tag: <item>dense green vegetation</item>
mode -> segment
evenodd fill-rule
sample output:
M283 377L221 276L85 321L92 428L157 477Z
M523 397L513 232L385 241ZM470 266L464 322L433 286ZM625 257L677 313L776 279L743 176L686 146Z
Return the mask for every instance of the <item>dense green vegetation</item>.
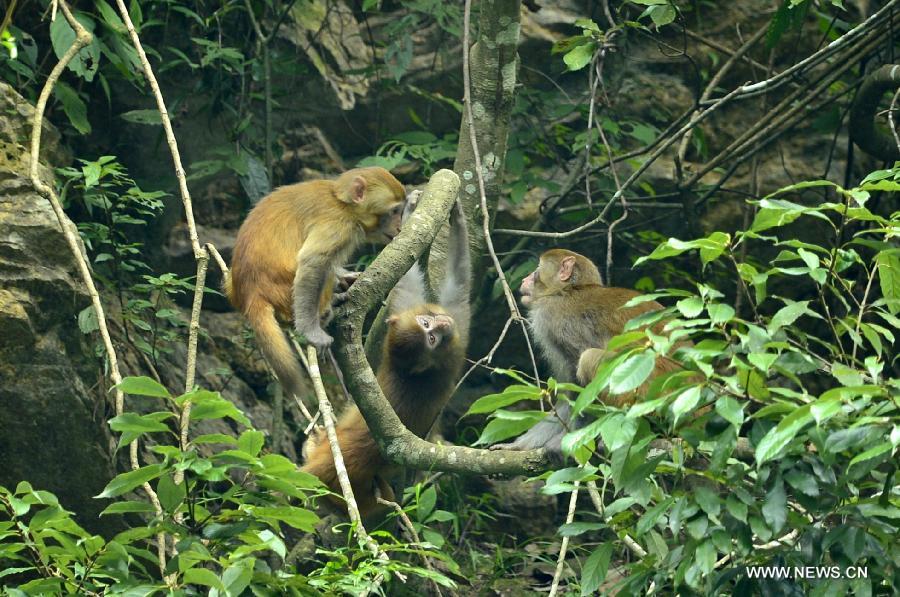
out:
M463 90L464 6L435 0L276 0L84 2L8 2L0 42L0 78L32 105L49 94L42 149L59 135L66 155L41 158L41 200L58 199L76 228L104 313L82 293L70 322L94 384L91 410L108 423L115 445L67 445L68 450L109 452L116 469L97 496L105 508L97 521L17 471L29 454L0 455L0 592L12 595L77 594L456 594L789 595L892 595L900 584L900 486L896 478L900 435L900 377L896 337L900 330L900 171L894 155L866 155L867 137L848 116L865 74L895 59L897 2L794 1L733 3L639 0L593 3L475 1L468 40L474 42L471 90ZM249 332L221 300L217 254L205 244L232 237L246 212L274 187L360 165L383 165L409 185L422 184L441 167L457 170L464 186L485 183L491 244L483 236L478 192L462 192L476 263L470 370L439 425L443 442L482 448L517 437L564 403L584 422L563 437L564 460L528 481L457 475L438 456L429 470L411 471L398 507L381 526L355 524L319 509L326 487L297 467L309 422L269 379ZM558 245L593 258L608 285L635 287L667 308L631 320L588 385L553 378L499 278L515 291L542 252ZM121 12L126 7L156 77L183 161L175 167L152 85ZM895 85L867 118L897 153ZM685 370L655 378L638 403L614 408L602 400L641 387L668 354ZM328 396L345 406L342 372L322 358ZM472 116L484 166L476 176L466 117ZM92 36L72 59L66 52L78 39L69 14ZM789 567L785 577L755 578L755 566ZM0 249L16 244L0 210ZM513 31L519 59L498 49ZM361 269L378 253L373 246L354 258ZM20 333L8 326L0 292L0 333ZM18 371L1 346L0 371ZM44 290L47 310L66 301ZM16 288L0 251L0 276ZM8 154L2 171L23 175ZM15 399L38 401L43 387ZM303 408L317 409L312 388ZM52 425L52 405L40 405ZM34 139L18 139L24 153Z

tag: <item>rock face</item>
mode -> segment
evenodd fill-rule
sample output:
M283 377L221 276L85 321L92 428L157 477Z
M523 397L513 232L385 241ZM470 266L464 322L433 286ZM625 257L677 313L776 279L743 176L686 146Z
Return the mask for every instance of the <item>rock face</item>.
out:
M0 431L0 484L12 487L25 479L37 488L53 491L65 507L82 515L78 518L94 529L105 522L96 516L106 504L93 498L115 474L109 448L111 441L105 421L105 402L98 387L100 361L94 356L90 340L78 329L77 314L91 303L50 204L33 189L28 173L28 144L33 108L9 86L0 82ZM45 123L41 174L49 182L50 167L64 160L58 149L59 134Z

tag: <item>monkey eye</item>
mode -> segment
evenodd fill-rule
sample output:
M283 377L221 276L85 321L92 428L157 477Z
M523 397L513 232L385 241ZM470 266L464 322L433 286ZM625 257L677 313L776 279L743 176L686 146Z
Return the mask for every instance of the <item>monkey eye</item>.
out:
M429 334L428 339L430 344L434 345L436 342L436 338L434 334Z
M425 329L428 329L429 327L429 323L427 320L423 320L422 324Z

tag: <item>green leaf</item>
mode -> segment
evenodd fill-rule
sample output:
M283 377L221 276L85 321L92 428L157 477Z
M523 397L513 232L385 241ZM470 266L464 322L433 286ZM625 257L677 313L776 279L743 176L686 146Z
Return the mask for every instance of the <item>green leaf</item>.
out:
M183 579L185 583L200 585L211 587L221 592L225 592L225 587L216 574L205 568L196 567L185 570Z
M527 411L513 412L500 410L495 412L495 417L485 427L476 443L480 445L489 445L519 435L530 428L546 415L539 411ZM552 413L545 416L556 416Z
M99 329L99 324L94 306L88 306L79 312L78 317L78 324L79 328L83 334L89 334Z
M676 303L676 308L681 312L684 317L691 319L697 317L702 312L704 304L701 298L697 296L692 296L681 300Z
M580 535L586 532L601 530L607 528L608 524L597 522L574 522L572 523L564 524L558 528L558 534L562 537L571 537Z
M746 523L748 510L748 506L732 494L729 494L726 498L726 509L731 516L740 521Z
M488 395L478 399L471 406L464 416L475 414L490 413L502 408L523 400L539 400L541 397L541 389L535 386L509 386L501 393Z
M735 427L739 429L743 423L744 418L743 405L732 397L725 395L716 400L715 407L716 412Z
M137 434L164 431L170 431L169 427L160 420L174 417L174 414L169 412L153 413L142 416L132 412L126 412L110 420L109 424L112 430L120 433L125 432L132 432Z
M767 328L770 335L782 327L791 325L800 317L805 314L813 314L808 307L809 301L797 301L782 308L777 312L772 317Z
M880 252L876 257L876 262L882 294L887 301L888 310L893 314L900 312L900 259L896 250Z
M716 303L708 305L707 310L710 316L710 319L713 324L723 324L731 321L735 314L734 308L727 304L721 303Z
M809 404L800 407L780 421L778 425L770 430L762 439L756 449L755 454L757 462L757 467L778 455L794 438L805 426L813 422Z
M191 421L213 419L229 418L248 427L252 426L249 420L236 406L217 393L204 390L195 390L179 397L178 402L189 402L193 404L190 415Z
M656 355L654 351L650 350L644 350L627 358L620 366L615 369L610 377L610 391L614 394L619 394L628 392L637 388L647 379L654 369L656 360Z
M264 435L262 432L255 430L246 430L239 438L237 444L238 449L251 455L252 456L257 456L264 445Z
M303 508L286 506L282 507L252 507L253 514L263 517L270 518L283 522L296 529L306 532L312 532L319 519L316 514Z
M127 394L165 398L171 397L166 388L151 378L143 376L137 377L128 377L115 387Z
M612 542L607 542L596 549L587 559L584 564L582 569L581 586L581 596L596 594L606 577L614 545Z
M100 61L100 45L95 37L88 45L81 49L69 63L67 68L86 81L91 82L98 69ZM50 23L50 32L51 44L57 58L62 58L77 38L75 32L63 16L59 15ZM94 23L88 15L77 11L74 17L90 32L94 31ZM57 81L57 87L62 83Z
M782 482L778 480L773 487L771 491L767 493L766 498L763 503L761 510L766 523L773 533L778 533L784 526L787 520L787 496Z
M184 481L176 485L171 475L163 475L160 479L157 486L157 493L161 504L165 511L170 512L174 512L186 498L186 486Z
M657 522L674 502L675 498L670 496L655 506L645 512L638 520L635 531L638 536L642 535L655 526Z
M121 118L129 122L148 125L162 125L162 120L159 111L154 109L139 109L125 112L119 115Z
M122 502L117 502L110 505L101 512L100 515L137 513L154 513L155 509L152 504L147 502L135 501L124 501Z
M64 111L70 122L77 131L82 134L89 134L92 129L90 123L87 118L87 106L75 90L67 84L59 80L54 87L53 92L55 97L62 105ZM58 21L64 21L64 19L58 19Z
M683 415L693 413L697 404L701 397L701 386L692 386L680 393L671 406L676 422L681 419Z
M147 482L161 475L165 470L164 464L153 464L141 468L117 475L104 489L96 498L111 498L126 493Z
M575 47L564 55L563 60L567 66L569 71L576 71L582 69L590 63L593 57L597 45L593 42L589 42Z
M891 442L884 442L871 448L853 458L848 464L848 468L856 464L879 456L894 449Z

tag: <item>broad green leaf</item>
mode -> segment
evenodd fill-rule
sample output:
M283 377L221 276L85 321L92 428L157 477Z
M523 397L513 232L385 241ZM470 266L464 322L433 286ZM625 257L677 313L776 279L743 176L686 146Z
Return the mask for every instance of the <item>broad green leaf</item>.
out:
M54 96L62 105L65 113L73 127L81 134L89 134L92 128L87 117L87 106L75 90L64 82L58 81L53 89ZM63 21L66 19L58 19L58 21Z
M740 428L744 420L743 405L732 397L726 395L718 398L715 404L715 409L717 413L736 428Z
M671 406L675 419L676 423L686 414L693 413L701 397L701 386L692 386L680 393Z
M153 464L141 468L117 475L104 489L96 498L109 498L118 496L132 490L145 483L161 475L165 470L164 464Z
M166 474L160 477L157 487L157 493L161 504L165 511L173 513L184 500L186 496L186 486L184 481L176 485L171 475Z
M133 501L123 501L111 504L100 513L101 516L112 514L143 513L155 513L155 508L149 502Z
M701 298L696 296L692 296L681 300L676 303L676 308L681 312L684 317L691 319L696 317L703 311L703 302Z
M138 109L125 112L119 115L122 119L133 123L151 125L162 125L162 120L159 111L154 109Z
M803 405L780 421L778 425L770 430L762 439L756 449L755 454L757 462L757 467L778 455L794 438L801 429L813 422L813 416L810 411L810 405Z
M173 413L168 412L152 413L142 416L132 412L127 412L109 420L109 424L112 430L122 433L122 432L145 433L165 431L170 431L170 429L166 424L161 422L161 420L174 417Z
M575 47L564 55L563 60L569 71L576 71L582 69L590 63L593 57L597 45L593 42L589 42Z
M793 324L798 318L805 314L812 314L808 307L809 301L798 301L782 308L773 315L768 326L769 333L772 334L782 327Z
M495 417L485 427L476 443L480 445L490 445L518 435L529 429L546 415L539 411L527 411L513 412L500 410L495 412ZM556 416L551 413L545 416Z
M708 245L701 247L699 252L701 261L704 266L718 258L722 254L729 244L731 240L730 235L724 232L716 231L707 237Z
M151 378L142 376L136 377L127 377L119 384L115 387L127 394L166 398L171 396L166 388Z
M631 356L622 363L611 375L609 388L611 393L618 394L629 392L639 387L649 376L652 372L654 368L656 360L656 354L651 350L645 350Z
M596 594L606 577L614 545L614 542L608 542L599 546L587 559L584 564L582 569L581 586L581 596Z
M641 536L656 525L656 524L674 502L675 498L670 496L655 506L646 511L639 519L635 528L636 535Z
M707 310L710 316L710 319L713 324L723 324L732 320L735 314L734 308L727 304L721 303L716 303L708 305Z
M282 507L250 507L253 514L257 516L274 519L285 523L292 527L305 532L312 532L319 519L317 515L311 511L297 507L284 506Z
M262 432L255 430L248 430L243 432L239 438L237 444L238 449L249 454L254 457L258 455L264 444L264 435Z
M508 386L502 393L483 396L474 402L464 416L476 414L490 413L502 408L523 400L539 400L542 394L541 389L535 386Z
M184 573L183 579L185 583L200 585L211 587L221 592L225 592L225 587L216 574L210 570L199 567L187 569Z
M773 487L767 494L762 506L761 510L766 523L773 533L779 533L784 526L787 520L787 496L782 482L778 480Z
M893 314L897 314L900 310L900 257L897 250L880 252L876 257L876 261L881 289L884 297L890 301L887 302L888 310Z
M891 442L883 442L856 456L847 464L848 468L856 464L879 456L894 449Z

